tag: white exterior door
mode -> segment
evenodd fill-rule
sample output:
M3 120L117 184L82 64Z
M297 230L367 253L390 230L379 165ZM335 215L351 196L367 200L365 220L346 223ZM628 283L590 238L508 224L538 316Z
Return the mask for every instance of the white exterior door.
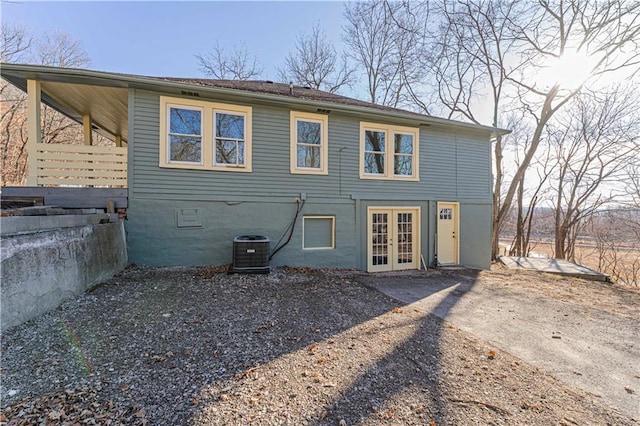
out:
M367 271L372 272L413 269L419 268L419 242L420 208L415 207L407 208L399 208L373 207L368 209L368 228Z
M437 230L438 234L437 243L437 259L439 264L459 264L459 234L458 227L459 220L458 215L459 203L438 202L437 207Z

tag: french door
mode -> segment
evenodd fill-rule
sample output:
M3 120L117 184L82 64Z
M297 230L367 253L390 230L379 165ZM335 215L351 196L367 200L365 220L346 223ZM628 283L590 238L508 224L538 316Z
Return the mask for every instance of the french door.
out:
M414 269L418 269L420 264L419 258L420 254L419 250L420 207L389 208L385 207L369 207L368 212L368 228L367 271L372 272Z

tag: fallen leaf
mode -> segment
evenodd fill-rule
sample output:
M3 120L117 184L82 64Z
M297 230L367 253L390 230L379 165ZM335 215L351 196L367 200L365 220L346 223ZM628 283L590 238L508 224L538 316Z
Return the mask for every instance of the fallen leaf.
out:
M131 383L126 383L119 389L122 391L130 390L128 389L131 387Z
M492 350L491 349L488 353L488 359L493 360L495 358L496 354L496 352Z
M632 394L636 391L630 387L628 386L625 386L624 389L627 393Z
M47 415L48 419L53 421L60 420L64 413L65 412L55 410L50 412Z
M259 367L251 367L253 368L248 368L245 370L235 375L234 378L238 380L247 378L251 378L255 376Z
M523 400L521 402L521 408L524 409L530 410L541 411L542 409L538 404L528 403L527 401Z
M141 418L145 417L146 415L146 411L143 409L138 411L134 414L134 417Z
M403 311L402 309L398 307L394 307L392 311L394 313L402 313Z

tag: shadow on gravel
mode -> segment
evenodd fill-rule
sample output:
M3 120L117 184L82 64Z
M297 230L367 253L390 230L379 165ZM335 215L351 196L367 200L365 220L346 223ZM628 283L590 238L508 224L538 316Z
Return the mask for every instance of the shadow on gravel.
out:
M450 400L442 391L440 366L442 321L424 313L414 313L409 305L413 300L404 298L406 306L370 289L385 283L414 289L413 299L445 294L436 309L449 311L459 296L452 293L470 291L476 280L475 274L429 272L400 276L355 275L314 271L278 271L268 276L250 276L209 273L204 269L166 268L135 268L120 275L89 294L3 335L3 406L24 398L81 386L95 388L100 404L108 404L115 417L130 424L246 424L253 419L246 413L253 412L258 424L284 423L333 424L343 419L350 425L372 416L389 420L393 418L392 400L397 410L412 410L424 423L445 421ZM402 407L402 392L424 392L424 402L414 407ZM411 316L396 315L403 310L413 312Z
M324 425L336 424L343 419L349 424L356 424L364 419L376 416L383 420L392 420L392 412L379 410L386 401L396 399L396 404L402 404L402 392L411 388L424 392L425 405L410 407L416 413L426 412L425 424L432 419L437 424L448 424L447 411L451 403L462 403L466 402L445 393L442 384L440 359L442 354L440 342L442 330L446 325L442 320L456 304L462 295L471 290L477 281L479 270L457 270L453 274L438 271L418 272L411 275L399 274L370 275L361 277L357 280L366 286L388 294L393 293L395 299L405 304L403 309L410 309L409 305L425 298L443 294L436 307L424 316L419 327L412 336L398 346L384 358L379 360L346 391L330 408L331 417L318 420L311 424ZM398 368L398 360L407 360L414 364L414 370ZM435 316L436 311L440 319Z

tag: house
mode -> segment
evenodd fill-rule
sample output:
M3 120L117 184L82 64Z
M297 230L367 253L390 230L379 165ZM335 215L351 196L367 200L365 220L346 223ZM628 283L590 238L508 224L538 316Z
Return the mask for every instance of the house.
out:
M382 106L308 88L265 81L231 81L150 77L85 70L6 64L1 69L2 77L28 93L30 141L39 141L38 112L41 100L85 125L85 146L73 145L81 150L91 150L90 129L96 129L126 150L126 174L103 173L97 177L83 177L83 184L106 185L112 176L120 176L118 183L127 187L127 242L130 262L148 265L219 265L231 262L233 238L244 234L269 236L273 250L279 240L290 242L271 258L271 265L354 268L373 272L420 268L424 265L457 264L481 268L490 267L492 210L491 138L505 130L454 121ZM35 158L29 162L29 186L55 183L35 176L43 170ZM64 164L56 162L58 177Z

